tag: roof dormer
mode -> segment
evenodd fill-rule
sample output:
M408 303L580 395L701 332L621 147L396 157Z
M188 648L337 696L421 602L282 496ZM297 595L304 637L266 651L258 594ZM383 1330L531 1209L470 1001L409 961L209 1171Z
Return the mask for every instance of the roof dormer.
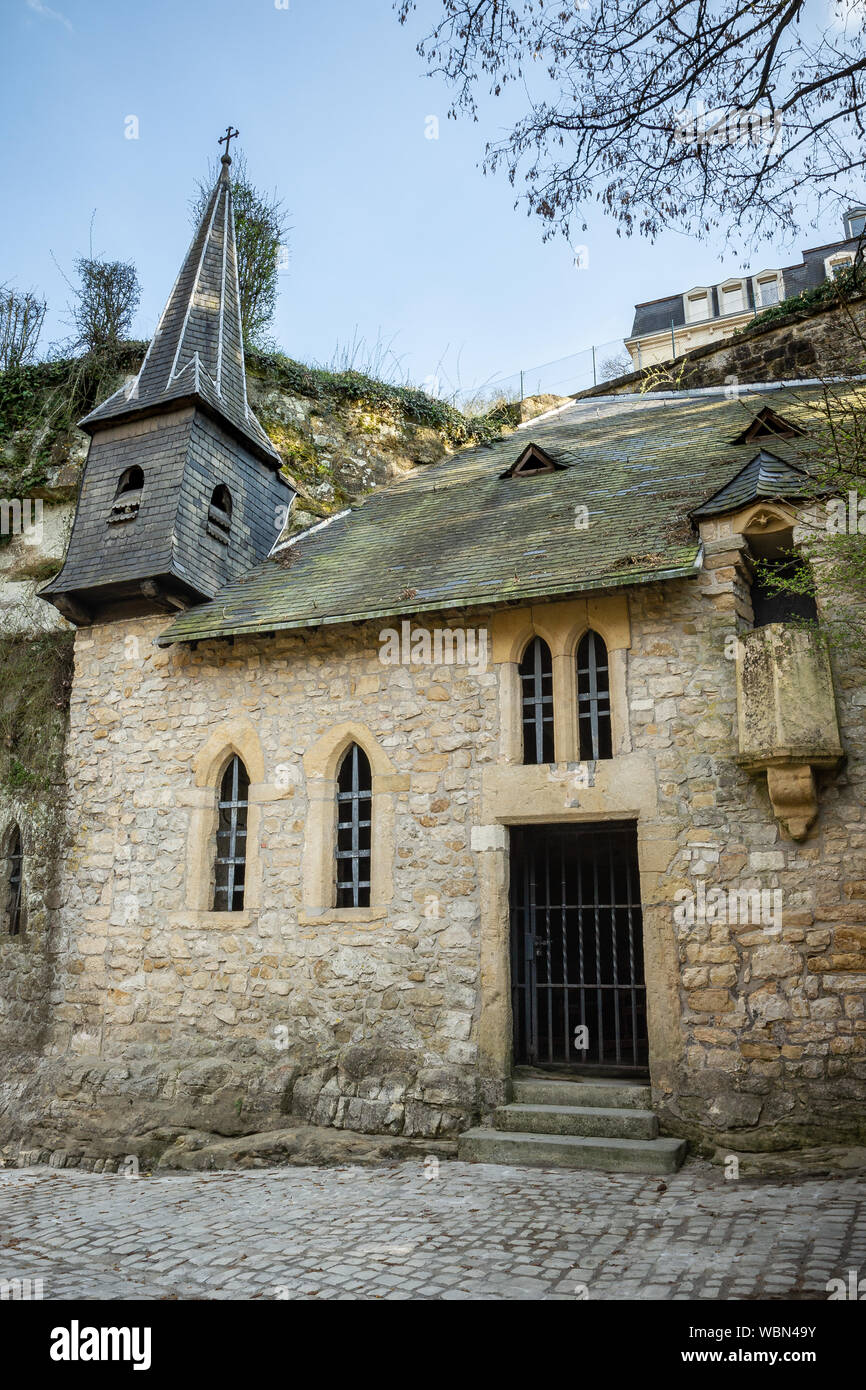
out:
M557 462L544 450L534 443L530 443L511 466L498 476L502 479L540 475L562 470L567 466Z

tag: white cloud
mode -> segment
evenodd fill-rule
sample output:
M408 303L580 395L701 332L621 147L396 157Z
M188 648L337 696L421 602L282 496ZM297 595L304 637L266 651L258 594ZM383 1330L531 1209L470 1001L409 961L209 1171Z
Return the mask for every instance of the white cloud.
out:
M61 13L42 3L42 0L26 0L26 4L27 8L43 17L56 20L62 24L71 32L73 32L73 26L66 16Z

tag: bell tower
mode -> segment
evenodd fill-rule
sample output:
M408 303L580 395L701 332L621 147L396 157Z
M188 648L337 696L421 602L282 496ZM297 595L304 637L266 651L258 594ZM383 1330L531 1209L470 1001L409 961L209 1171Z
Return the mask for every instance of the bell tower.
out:
M76 625L150 613L175 611L212 598L221 587L268 556L294 492L280 473L281 460L247 402L228 144L237 133L228 127L219 175L137 376L88 414L79 424L91 437L74 523L63 568L39 594Z

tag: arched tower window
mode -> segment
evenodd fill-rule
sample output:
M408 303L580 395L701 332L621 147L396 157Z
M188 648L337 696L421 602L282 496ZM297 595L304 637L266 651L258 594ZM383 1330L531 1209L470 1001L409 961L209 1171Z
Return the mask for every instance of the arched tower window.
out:
M108 519L110 523L119 523L133 520L139 512L144 481L143 470L137 465L126 470L119 479L112 508Z
M17 825L13 825L7 838L7 898L6 921L8 933L13 936L20 936L22 925L22 880L23 858L21 835Z
M228 544L230 536L232 512L232 500L230 492L227 486L223 484L215 488L212 495L208 510L206 530L209 534L224 544Z
M243 909L247 852L247 829L249 778L246 768L238 756L234 754L225 770L219 790L215 870L214 911L239 911Z
M580 762L612 758L611 714L608 657L605 642L597 632L590 630L584 634L579 645L577 655L577 671L579 754Z
M369 760L361 747L353 742L342 757L337 778L337 832L336 855L337 907L370 907L371 882L372 778Z
M524 764L553 763L554 754L553 666L549 647L543 639L537 636L528 643L519 667L521 685Z
M752 583L751 594L755 627L776 623L811 621L817 623L818 616L814 594L793 591L779 586L794 581L799 589L798 577L802 574L803 560L796 550L793 540L793 528L789 526L770 531L752 527L746 533L750 549L758 563Z

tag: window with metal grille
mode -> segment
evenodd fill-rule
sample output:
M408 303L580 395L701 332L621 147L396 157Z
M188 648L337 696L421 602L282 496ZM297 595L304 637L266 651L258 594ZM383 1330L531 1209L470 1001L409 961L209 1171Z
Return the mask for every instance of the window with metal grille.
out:
M7 923L9 935L16 936L20 934L22 923L21 897L23 856L20 832L18 826L13 826L9 834L7 854L8 866L7 899Z
M519 670L521 684L524 764L552 763L554 758L553 668L551 654L547 643L537 635L527 646Z
M580 761L612 758L612 741L608 657L605 643L599 634L591 630L582 637L577 654L577 673L579 748Z
M216 846L214 911L241 911L244 903L249 777L243 762L235 754L229 763L222 778L219 795Z
M370 905L371 877L372 779L368 757L358 745L352 744L346 752L340 764L337 781L337 836L336 855L337 907L366 907Z

